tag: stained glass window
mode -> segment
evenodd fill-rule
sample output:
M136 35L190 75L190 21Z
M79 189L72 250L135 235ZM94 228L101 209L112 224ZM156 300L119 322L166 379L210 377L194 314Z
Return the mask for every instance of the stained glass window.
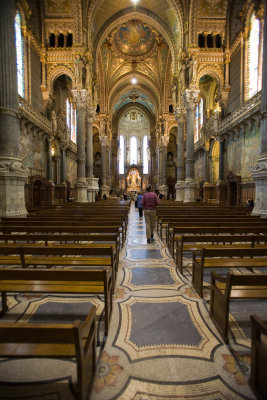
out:
M71 100L72 99L67 98L66 103L66 121L71 140L75 143L77 143L77 129L76 114L76 110L75 106Z
M262 51L262 47L260 50L260 22L253 13L250 20L250 29L248 49L248 98L250 98L258 92L261 88L261 72L259 69L259 63L260 55Z
M147 154L148 148L148 139L146 135L145 135L143 139L143 172L144 174L148 174L148 152Z
M119 151L119 174L124 174L124 150L125 152L124 143L124 138L121 134L120 136Z
M196 106L195 115L195 123L194 138L194 142L197 142L201 137L200 132L201 128L203 125L203 101L202 96Z
M137 141L136 137L132 136L130 140L130 164L133 165L133 164L136 165L137 163Z
M16 56L17 74L17 78L18 94L22 97L26 96L25 95L25 91L24 72L24 57L23 40L21 28L21 16L19 12L16 13L15 22L15 36Z

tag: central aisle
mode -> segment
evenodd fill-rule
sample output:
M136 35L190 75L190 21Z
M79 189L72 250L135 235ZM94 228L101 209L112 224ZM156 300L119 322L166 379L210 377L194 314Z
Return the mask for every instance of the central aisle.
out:
M165 245L159 239L156 234L154 244L147 244L146 239L144 218L139 218L138 212L132 203L130 212L126 245L120 253L120 262L114 299L114 306L109 335L99 363L91 400L108 400L112 399L135 400L195 399L199 400L240 399L255 399L228 349L221 340L209 318L205 304L195 293L187 279L176 272L175 265Z

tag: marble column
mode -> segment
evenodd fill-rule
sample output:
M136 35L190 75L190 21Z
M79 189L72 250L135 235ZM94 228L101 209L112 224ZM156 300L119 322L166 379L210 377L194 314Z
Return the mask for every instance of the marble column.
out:
M90 107L88 111L87 118L86 144L86 178L88 186L88 201L91 202L95 202L96 192L97 194L99 189L98 184L98 178L95 178L93 172L93 127L92 127L95 114L95 109L94 107Z
M18 115L18 100L17 79L16 58L15 37L14 22L16 11L16 4L15 0L2 0L0 3L0 68L1 72L0 77L0 217L11 216L24 216L27 214L24 189L28 174L27 170L23 167L20 157L20 131Z
M195 114L195 110L196 104L198 100L199 90L186 89L183 97L185 107L187 112L187 120L186 143L186 162L184 192L184 202L196 202L196 184L194 176L194 132Z
M73 95L76 102L77 122L77 182L75 186L77 193L77 202L87 202L87 187L85 167L86 162L85 147L85 114L87 102L87 89L76 89L72 91Z
M176 193L176 201L183 202L184 198L184 181L185 177L184 158L184 131L185 117L184 110L180 108L175 109L175 113L178 125L177 144L177 181L175 185Z
M224 158L225 144L225 140L221 139L219 143L219 180L216 185L216 202L223 205L226 204L227 200L227 185L224 179Z
M167 198L168 191L167 180L167 146L169 142L169 138L168 135L164 134L164 135L160 137L159 152L159 187L158 189L160 193L161 193Z
M107 151L108 141L108 137L104 135L100 135L101 149L102 170L102 178L101 195L102 199L105 194L108 198L109 196L110 187L107 184Z
M61 148L60 169L60 183L61 184L57 185L59 192L59 199L64 202L67 201L67 194L66 175L66 149L64 141L63 144Z
M204 150L204 176L203 195L203 202L207 202L210 200L211 196L211 192L213 185L210 184L210 156L209 158L210 154L209 143L206 143L203 150Z
M45 202L49 205L53 205L55 201L55 185L53 181L53 175L52 156L52 139L50 136L47 141L47 181L45 187L46 185L46 198Z
M261 153L255 167L252 171L252 176L255 182L256 191L255 196L254 208L252 212L254 214L259 214L263 217L267 218L267 23L264 23L264 30L263 53L262 82L261 103L261 114L262 116L260 129L261 139ZM264 21L267 22L267 7L265 7Z

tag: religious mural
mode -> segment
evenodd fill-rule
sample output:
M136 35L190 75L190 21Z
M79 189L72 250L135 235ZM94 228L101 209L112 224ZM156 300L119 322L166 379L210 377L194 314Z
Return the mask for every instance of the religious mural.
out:
M139 171L136 169L134 168L129 171L126 179L127 183L127 192L135 192L140 190L141 188L141 177Z
M127 55L136 56L143 55L149 52L153 47L155 43L155 36L151 29L146 25L140 21L136 20L132 20L121 26L116 33L114 37L114 41L116 46L118 50Z
M225 14L227 3L225 0L200 0L196 3L198 3L198 15L200 16L211 17L220 16L220 17Z
M46 13L51 15L70 16L72 13L72 1L70 0L46 0L45 3L45 5Z

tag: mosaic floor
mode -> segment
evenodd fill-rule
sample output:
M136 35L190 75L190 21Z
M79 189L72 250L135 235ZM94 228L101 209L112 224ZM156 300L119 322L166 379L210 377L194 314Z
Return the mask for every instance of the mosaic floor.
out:
M188 400L255 399L247 383L248 374L241 373L240 366L220 337L209 318L207 302L200 299L191 287L189 273L183 276L177 273L174 263L162 241L155 234L155 242L147 245L144 218L140 218L133 204L130 213L126 245L120 253L120 263L114 299L114 305L110 330L104 348L98 347L98 353L101 354L90 400L165 400L170 399ZM75 400L75 364L73 360L65 361L56 359L52 360L14 359L15 360L0 359L0 399L63 400ZM68 315L85 316L91 304L96 305L99 323L98 340L102 344L103 302L101 298L75 296L71 297L57 296L9 296L10 312L4 317L8 320L44 320L45 315L54 317L57 321L63 318L64 308L68 310ZM249 344L244 332L237 328L237 342L242 348L249 349ZM242 362L249 371L249 359L244 356Z
M177 273L174 263L165 246L155 234L155 243L146 244L145 225L144 218L140 219L136 210L132 205L130 214L127 241L121 256L111 328L99 365L91 400L140 400L195 399L199 400L240 399L254 399L254 398L238 365L226 345L224 345L209 318L206 303L200 299L193 290L186 273L184 277Z

